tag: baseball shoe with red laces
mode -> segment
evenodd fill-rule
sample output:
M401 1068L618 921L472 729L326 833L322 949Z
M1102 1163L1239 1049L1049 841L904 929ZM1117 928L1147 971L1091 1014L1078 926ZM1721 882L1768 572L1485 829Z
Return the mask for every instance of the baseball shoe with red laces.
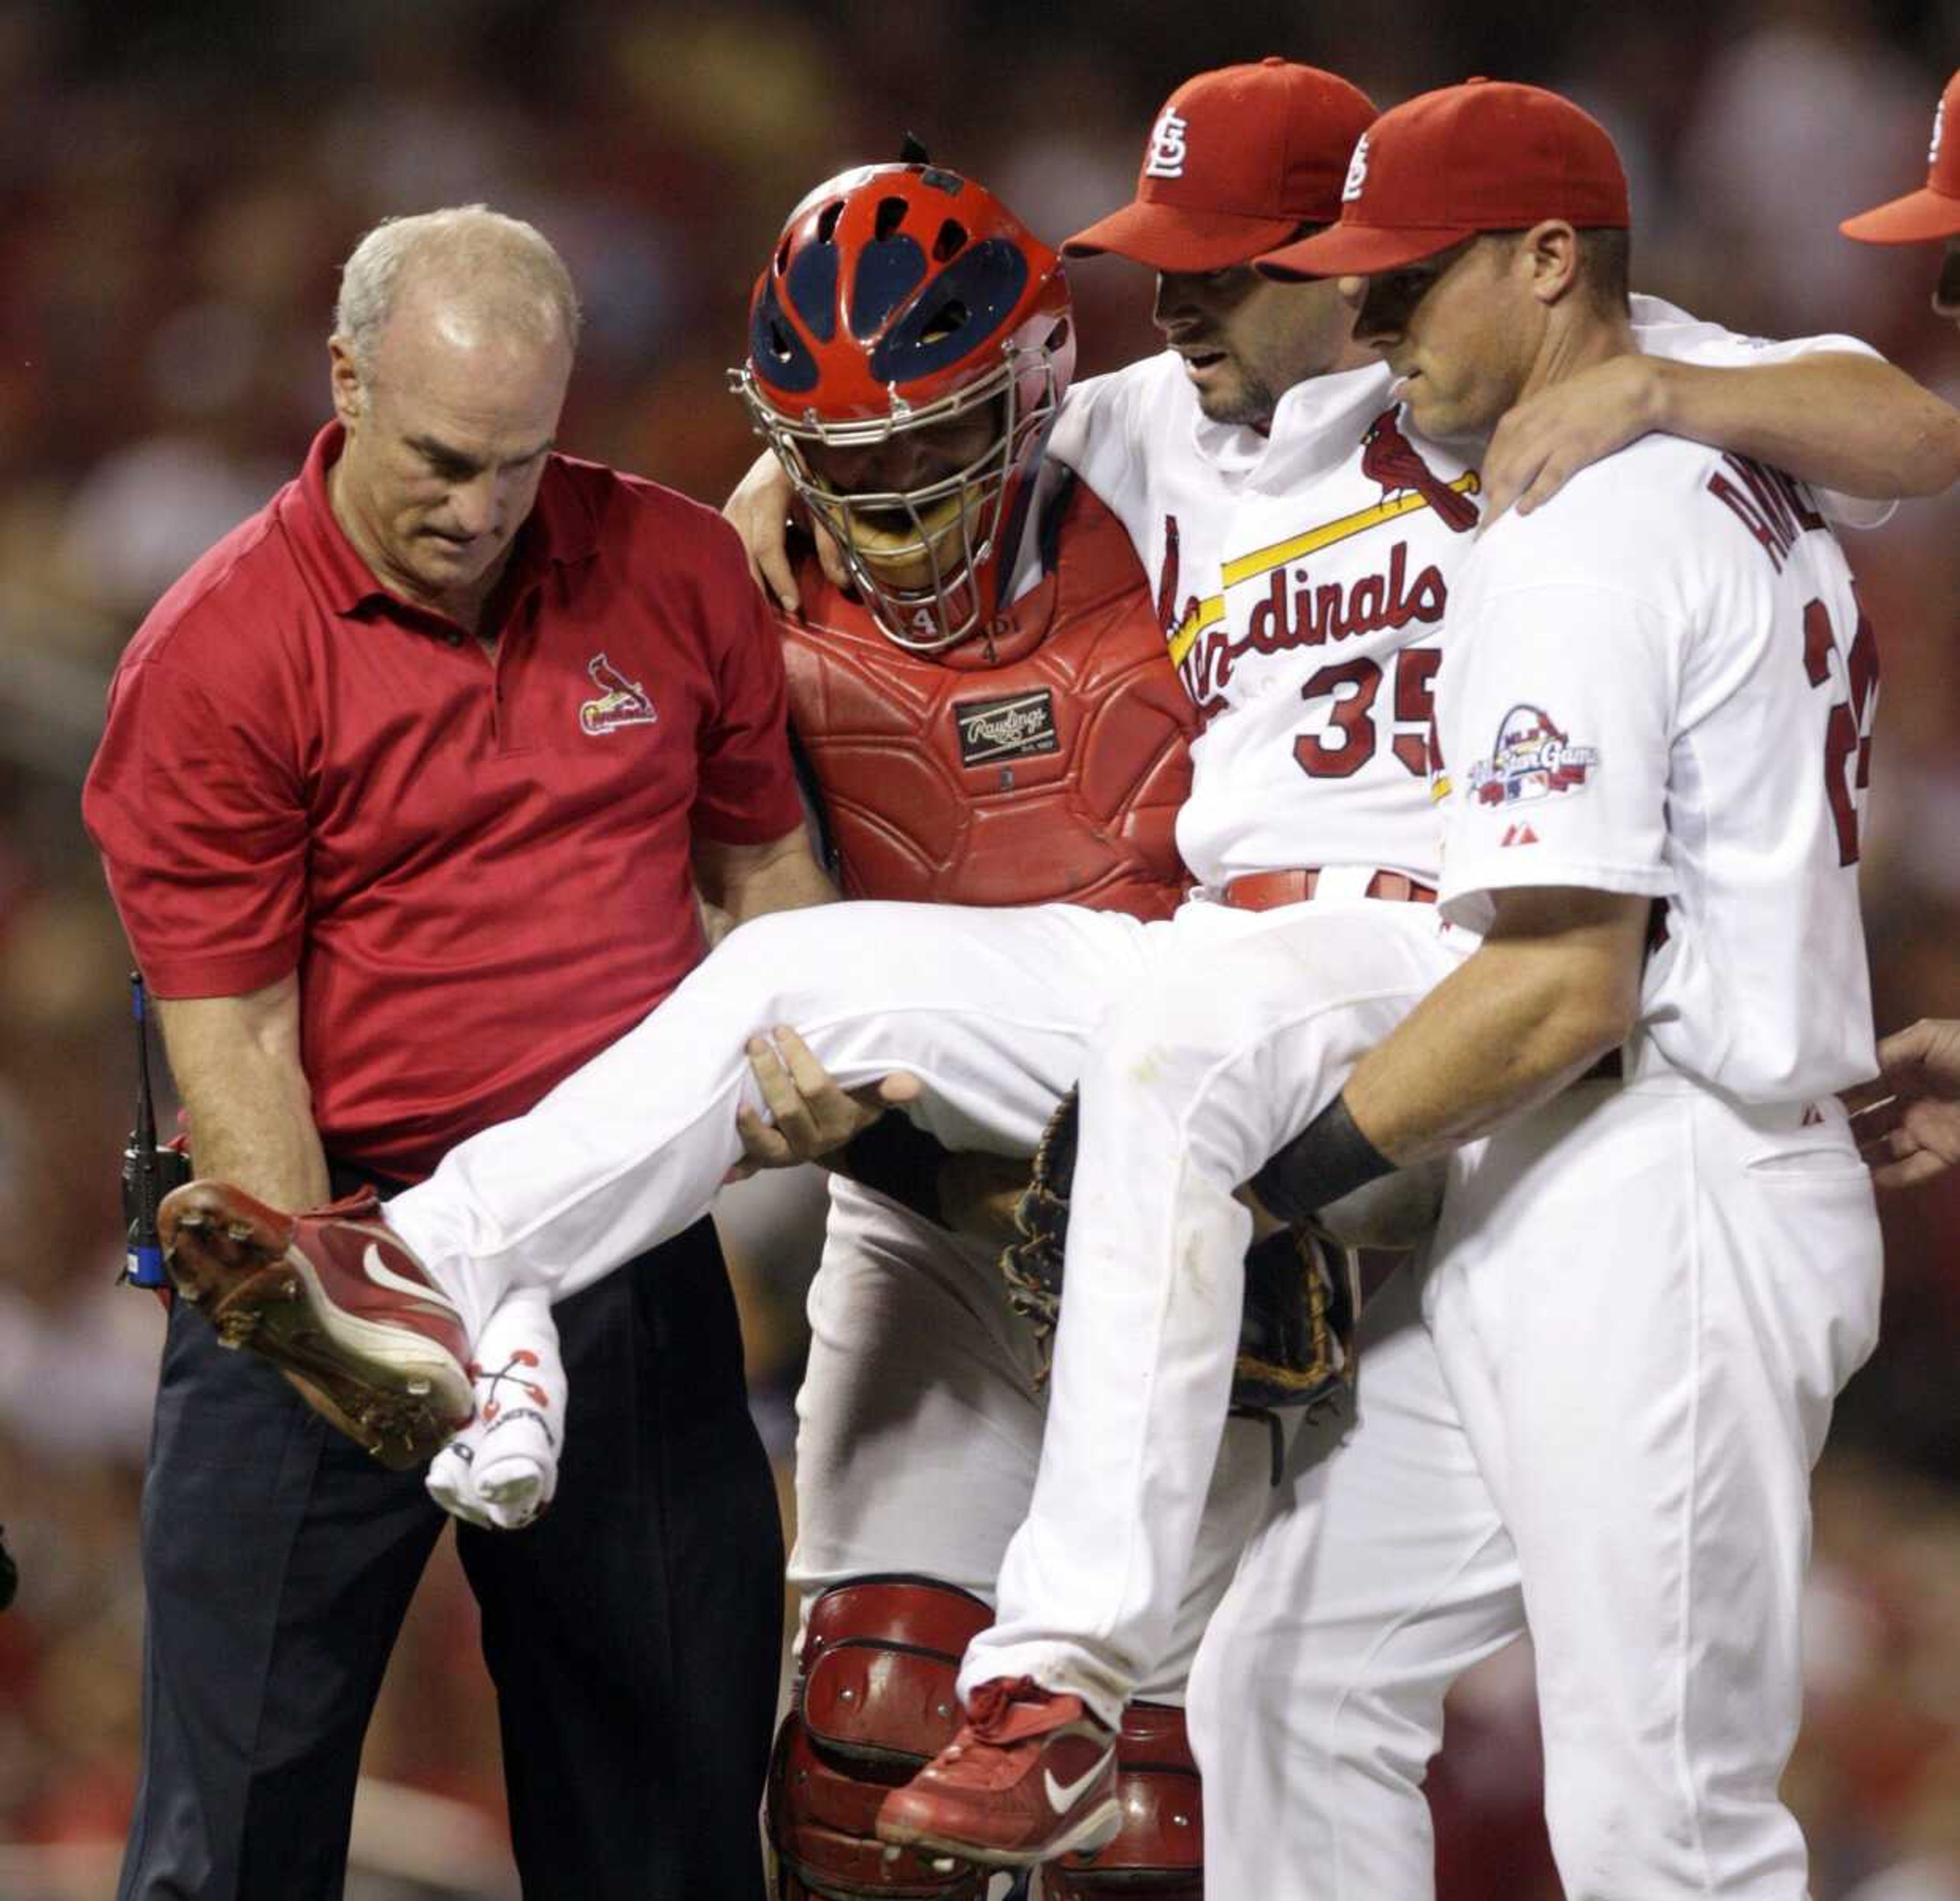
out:
M1071 1851L1098 1849L1115 1837L1122 1822L1122 1807L1115 1793L1115 1734L1088 1711L1080 1698L1044 1690L1029 1678L984 1683L969 1700L966 1721L950 1744L908 1784L886 1796L878 1812L876 1833L887 1844L923 1848L988 1866L1023 1867L1041 1864Z
M205 1314L226 1348L249 1347L280 1368L317 1412L392 1469L406 1469L428 1458L473 1414L465 1327L456 1306L432 1284L415 1255L381 1218L378 1199L369 1192L298 1216L282 1213L223 1183L199 1180L172 1191L158 1210L165 1264L179 1296Z

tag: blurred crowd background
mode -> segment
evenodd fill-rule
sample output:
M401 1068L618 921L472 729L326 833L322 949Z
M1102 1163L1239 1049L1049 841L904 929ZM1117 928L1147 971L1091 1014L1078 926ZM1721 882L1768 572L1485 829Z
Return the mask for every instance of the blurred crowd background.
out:
M1960 7L1869 0L1655 0L1631 8L1386 0L1350 10L1239 0L1231 8L954 0L689 6L622 0L70 0L0 8L0 1506L27 1582L0 1629L0 1901L108 1896L132 1784L142 1608L135 1527L161 1317L150 1298L119 1289L116 1160L131 1112L125 950L76 813L110 666L160 589L294 469L326 408L323 345L339 259L379 216L479 199L534 219L568 256L590 318L563 437L570 447L718 500L755 447L722 373L742 352L746 292L785 212L811 184L850 163L892 157L908 129L1057 239L1128 196L1142 140L1164 93L1192 69L1274 52L1335 68L1386 103L1477 72L1553 84L1589 106L1617 136L1635 183L1637 285L1744 331L1850 331L1960 399L1960 337L1927 311L1933 256L1856 247L1835 234L1839 217L1922 182L1933 103L1960 53ZM1960 1178L1891 1203L1885 1341L1848 1394L1819 1483L1809 1718L1791 1788L1816 1845L1818 1901L1956 1901L1960 1887ZM1912 504L1853 546L1885 675L1865 872L1882 1025L1960 1007L1960 498ZM445 1545L401 1645L371 1740L356 1847L361 1896L507 1895L496 1742L469 1601ZM1529 1661L1514 1652L1465 1688L1437 1782L1447 1901L1555 1896L1538 1830ZM757 1403L786 1470L814 1219L807 1184L748 1192L731 1211ZM1090 369L1151 348L1144 275L1109 260L1075 272Z

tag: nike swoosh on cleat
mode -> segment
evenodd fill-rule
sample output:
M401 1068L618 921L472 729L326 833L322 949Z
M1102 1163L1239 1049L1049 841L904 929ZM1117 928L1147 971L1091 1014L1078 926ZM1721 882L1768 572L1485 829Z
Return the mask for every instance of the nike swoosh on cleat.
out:
M1065 1814L1102 1773L1113 1754L1113 1746L1104 1753L1080 1779L1068 1785L1058 1784L1051 1769L1044 1769L1044 1782L1046 1795L1056 1814Z
M442 1308L461 1321L461 1310L453 1302L427 1284L412 1281L388 1267L377 1244L370 1241L362 1256L363 1270L371 1282L382 1287Z

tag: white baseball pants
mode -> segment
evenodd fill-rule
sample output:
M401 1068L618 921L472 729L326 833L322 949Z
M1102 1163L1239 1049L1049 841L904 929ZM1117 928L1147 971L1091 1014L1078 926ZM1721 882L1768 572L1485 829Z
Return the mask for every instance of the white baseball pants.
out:
M1356 1407L1334 1456L1303 1433L1271 1515L1205 1639L1192 1684L1192 1737L1207 1777L1207 1878L1267 1901L1426 1901L1434 1890L1424 1772L1441 1740L1443 1694L1460 1672L1530 1626L1544 1730L1548 1823L1566 1894L1576 1901L1800 1901L1807 1892L1804 1843L1777 1789L1799 1721L1799 1601L1809 1542L1808 1480L1838 1391L1875 1342L1881 1275L1872 1191L1835 1104L1745 1110L1669 1076L1625 1085L1589 1084L1457 1160L1428 1270L1399 1273L1364 1318Z

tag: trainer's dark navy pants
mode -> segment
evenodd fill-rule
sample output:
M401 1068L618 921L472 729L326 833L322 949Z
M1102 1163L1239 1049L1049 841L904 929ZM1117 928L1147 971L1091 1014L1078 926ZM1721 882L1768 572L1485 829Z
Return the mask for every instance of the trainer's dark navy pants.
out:
M570 1386L567 1445L555 1502L537 1526L511 1534L457 1527L459 1553L482 1609L484 1651L497 1688L515 1849L527 1901L761 1901L757 1817L778 1690L783 1550L771 1474L747 1410L736 1311L712 1228L705 1221L558 1308ZM218 1349L208 1326L180 1303L169 1323L142 1519L147 1611L143 1765L118 1901L332 1901L341 1894L358 1756L376 1693L409 1598L445 1519L423 1492L423 1470L391 1473L320 1421L264 1362Z

